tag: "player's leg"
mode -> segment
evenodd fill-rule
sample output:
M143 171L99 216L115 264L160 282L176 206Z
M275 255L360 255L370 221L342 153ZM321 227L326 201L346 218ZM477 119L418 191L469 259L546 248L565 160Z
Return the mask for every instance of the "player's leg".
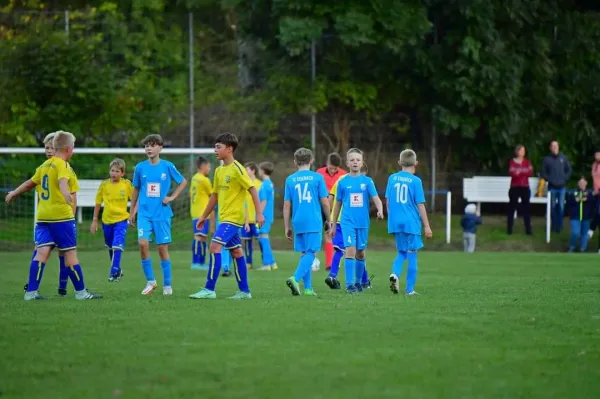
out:
M311 274L312 264L314 260L314 256L306 255L309 248L308 233L299 233L294 235L294 250L301 254L298 263L297 267L293 275L286 280L286 285L290 288L292 295L297 296L301 294L299 282L302 281L307 273Z
M150 256L150 249L149 247L153 231L153 226L150 220L144 217L138 216L137 220L138 236L138 242L141 260L141 265L146 281L146 285L140 294L145 295L151 295L157 287L157 283L153 271L152 260Z
M110 275L109 281L120 281L124 274L121 268L121 263L122 255L124 250L126 238L126 234L128 229L128 221L121 221L113 225L113 232L112 237L111 248L113 252Z
M76 248L77 244L76 236L77 236L75 220L63 222L50 223L50 231L55 242L58 250L64 253L65 261L65 265L68 271L70 279L75 289L75 299L79 300L98 299L102 298L102 295L92 293L87 290L85 285L84 274L79 261Z
M198 230L196 226L197 222L197 217L192 220L192 225L193 237L191 245L192 254L192 258L191 269L200 269L200 254L201 248L200 235L199 237L200 230Z
M69 270L66 265L65 258L65 253L61 251L58 251L59 267L59 272L58 295L62 297L67 296L67 287L69 280Z
M171 219L156 221L152 221L153 229L159 255L161 268L163 275L163 295L172 295L172 266L168 249L168 245L172 242L171 227Z
M411 234L407 234L408 250L406 256L407 260L407 264L406 285L405 294L410 295L415 295L417 294L414 289L416 284L417 277L418 263L418 252L423 246L422 239L420 235ZM474 237L472 237L472 242L474 247Z
M340 284L337 278L339 271L340 265L344 256L345 252L345 248L344 239L340 224L336 222L336 231L332 241L333 246L334 250L334 254L331 262L331 266L328 277L326 278L325 283L332 289L340 289Z
M222 272L221 276L224 277L230 277L232 274L231 269L231 265L232 261L231 258L231 254L229 250L223 249L221 252L221 268Z
M207 260L208 239L208 235L210 230L210 220L206 220L204 224L203 229L200 231L198 236L200 240L199 252L199 256L198 261L202 270L207 270L206 262Z
M238 284L238 291L228 299L250 299L252 298L249 287L248 280L248 268L245 259L244 252L241 247L242 245L239 235L237 235L228 241L225 248L230 251L235 278Z
M114 233L114 228L115 224L106 224L102 223L102 228L105 245L108 249L109 253L110 264L111 266L109 270L109 281L113 281L112 277L112 268L114 252L112 246L113 239Z
M365 254L367 246L368 238L368 229L364 228L359 228L361 229L356 229L356 234L355 275L355 286L359 292L363 292L362 279L366 269L365 262Z
M575 249L578 241L579 241L579 237L581 229L581 223L579 220L575 220L571 219L570 222L571 231L570 240L568 251L572 253Z
M347 293L352 294L358 292L355 286L356 262L356 250L357 230L353 226L343 225L341 227L345 248L344 270L345 272L345 284Z
M272 222L266 222L258 231L259 235L258 240L261 250L262 260L263 266L258 270L275 270L278 268L275 261L272 249L269 235L272 224Z
M245 257L245 262L250 269L253 264L253 240L256 235L256 224L249 224L249 232L244 228L241 229L241 235L243 246L243 250Z
M317 296L312 286L312 264L316 258L316 254L321 250L322 237L322 233L305 233L305 240L306 244L305 247L305 251L302 257L303 267L307 268L303 277L304 287L304 296Z
M390 290L395 294L399 294L399 277L402 273L403 266L405 261L407 257L408 245L407 234L403 233L395 233L394 235L396 246L397 254L393 262L392 269L392 273L389 278L390 284Z
M590 228L591 220L582 220L581 222L580 235L580 252L586 252L589 238L588 234L587 234Z
M48 298L41 296L38 292L39 286L41 282L46 263L50 255L52 248L55 244L53 237L51 235L48 223L37 223L35 229L35 239L37 250L32 260L31 258L28 279L25 289L24 300L42 300Z

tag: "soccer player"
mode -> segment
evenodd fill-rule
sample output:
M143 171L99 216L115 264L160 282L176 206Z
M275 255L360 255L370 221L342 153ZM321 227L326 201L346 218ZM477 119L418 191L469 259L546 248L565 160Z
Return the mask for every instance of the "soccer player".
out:
M317 173L321 174L324 178L328 192L332 189L333 185L339 180L339 178L346 174L347 172L341 168L342 159L338 153L330 153L327 158L326 166L321 168L317 169ZM330 270L334 253L334 245L332 244L332 240L329 234L325 234L325 258L326 270Z
M261 209L265 218L265 223L259 230L259 243L261 250L263 266L258 270L265 270L267 271L279 269L275 261L269 237L271 227L274 221L274 204L275 198L274 187L271 178L275 166L270 162L262 162L259 166L259 176L263 182L259 189L259 198L261 202Z
M90 234L95 234L98 228L98 217L102 206L104 203L104 209L102 215L102 225L105 244L108 249L109 256L111 263L108 282L115 282L120 281L124 274L121 268L121 259L125 244L126 234L129 226L128 221L129 217L128 206L128 202L131 198L133 189L132 183L127 179L124 178L126 169L126 164L122 159L116 158L109 164L109 174L110 178L103 181L98 189L96 196L93 218L90 230Z
M301 253L300 259L295 274L285 282L291 291L292 295L297 296L301 294L299 282L304 281L304 296L316 296L312 286L311 269L316 253L320 251L323 234L323 226L321 215L326 216L326 230L330 230L332 227L329 215L330 210L325 182L321 175L310 170L311 165L314 161L312 151L305 148L299 148L294 154L294 162L298 170L286 179L285 188L283 213L286 238L294 241L294 250ZM291 214L291 227L290 224L290 212Z
M68 270L65 264L65 257L63 252L59 251L59 276L58 295L62 297L67 295L67 288L69 277ZM72 174L68 181L69 190L73 199L72 207L74 214L76 210L77 198L77 193L79 190L79 184L75 173L69 164L70 173ZM45 154L48 160L54 156L53 139L57 132L47 134L43 141L45 150ZM39 198L41 191L41 186L36 186L36 194ZM37 253L37 247L35 247L31 259L34 259ZM28 285L27 282L24 286L24 291L28 292Z
M53 139L54 156L43 163L36 171L34 176L14 191L9 193L6 198L6 203L10 203L14 199L25 192L40 186L39 194L40 202L36 216L35 237L37 252L30 265L28 288L24 296L24 300L42 300L47 298L40 295L38 291L43 275L45 265L54 246L64 253L66 267L70 278L75 288L75 298L81 300L102 298L101 295L91 293L85 288L84 277L77 255L76 246L77 246L76 227L73 206L73 198L69 189L69 180L73 175L68 163L73 154L75 139L74 134L67 132L57 131Z
M241 238L244 245L244 251L246 258L246 263L248 268L252 268L253 262L253 250L254 238L258 237L258 230L256 224L256 209L251 196L248 192L245 207L245 221L243 229L241 229ZM249 162L244 165L247 173L255 189L259 192L261 185L261 181L256 178L259 172L257 165L253 162Z
M196 227L197 220L205 209L212 191L212 187L208 177L211 170L211 165L207 158L200 156L196 161L197 172L192 178L190 190L190 210L194 235L192 243L192 269L208 270L206 263L207 237L209 236L210 227L215 225L214 214L211 212L210 221L204 224L203 230L198 230Z
M140 250L142 267L147 283L141 295L151 295L158 286L154 276L149 249L149 243L153 234L157 247L164 279L163 288L163 295L172 295L171 274L171 262L168 250L168 246L171 241L171 220L173 213L169 204L179 196L187 184L186 180L171 162L160 159L160 152L162 151L164 142L161 136L157 134L152 134L145 137L142 141L148 160L138 163L135 168L133 182L133 192L131 202L131 213L128 221L133 225L137 216L138 241ZM172 194L168 195L173 180L177 186Z
M259 227L263 226L264 220L257 191L243 166L234 159L234 153L238 145L238 139L234 134L224 133L215 138L215 153L218 159L224 163L216 169L214 176L213 191L207 206L197 223L197 228L201 229L207 217L218 203L219 219L220 223L213 237L210 247L210 251L212 259L209 269L205 287L196 293L189 296L193 299L216 299L215 289L222 263L222 252L223 248L230 250L239 291L229 299L252 299L248 283L248 273L241 244L239 232L245 221L245 204L247 192L250 192L256 211L256 222Z
M404 261L408 259L405 294L410 295L416 295L415 286L417 275L417 251L424 246L421 235L422 225L426 237L431 239L432 235L425 206L425 198L421 179L414 175L416 166L418 165L416 153L412 150L407 149L400 153L399 162L402 170L389 177L386 189L386 203L388 211L388 233L394 235L396 244L397 255L393 263L392 272L389 278L391 291L395 294L399 294L399 277L402 272Z
M339 180L337 189L333 220L338 220L343 205L344 210L340 220L341 231L345 249L345 260L344 264L346 283L346 292L352 294L363 291L361 280L365 270L365 252L368 240L368 231L370 224L369 208L370 200L375 204L377 211L377 218L383 219L383 206L372 179L360 173L363 166L363 154L361 150L352 147L346 154L347 164L351 172ZM330 234L335 238L336 232L332 229Z

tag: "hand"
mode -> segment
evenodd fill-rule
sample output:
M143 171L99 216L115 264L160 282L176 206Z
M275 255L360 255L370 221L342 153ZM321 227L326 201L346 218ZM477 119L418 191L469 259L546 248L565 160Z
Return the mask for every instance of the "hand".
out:
M590 240L593 236L594 234L594 231L593 230L589 230L587 234Z
M377 218L383 220L384 218L383 212L382 211L378 211L377 214Z
M332 227L326 232L330 239L333 239L334 235L335 237L336 229Z
M168 204L174 200L174 198L170 196L165 196L167 197L164 197L162 201L163 205L167 205Z
M98 228L97 227L97 220L93 220L91 224L90 231L90 232L92 235L96 232Z
M333 223L330 221L326 221L324 225L325 231L325 233L327 233L332 230L333 226Z
M70 193L65 199L66 199L67 204L72 205L73 203L73 197Z
M197 222L196 225L197 230L202 230L204 226L206 219L200 217Z
M292 229L288 228L285 229L285 234L286 238L290 241L292 241Z
M8 193L5 198L5 202L6 204L10 204L14 199L15 197L12 191Z
M250 231L250 226L248 222L247 221L244 225L244 228L245 232L249 233Z
M265 220L264 216L262 212L257 212L256 215L256 224L258 228L260 228L264 225L265 221Z
M426 227L424 230L426 238L431 239L432 237L432 231L430 227Z
M135 216L134 214L130 214L130 216L128 220L128 222L129 226L134 227L135 223Z

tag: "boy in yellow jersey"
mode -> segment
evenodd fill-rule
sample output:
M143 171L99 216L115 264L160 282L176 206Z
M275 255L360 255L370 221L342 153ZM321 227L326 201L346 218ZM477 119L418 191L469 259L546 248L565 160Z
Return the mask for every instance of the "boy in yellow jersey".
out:
M254 239L258 237L258 230L256 224L256 208L252 200L250 193L248 193L246 198L245 209L245 220L244 227L241 231L241 237L244 249L246 264L248 268L252 268L253 262L253 247ZM251 181L257 192L259 192L262 183L257 177L259 172L257 164L253 162L249 162L244 165L247 173Z
M124 274L120 267L122 252L124 249L129 217L128 206L128 202L131 198L133 189L132 183L127 179L124 178L126 169L126 164L122 159L116 158L109 164L109 170L110 178L102 181L96 195L93 219L90 230L90 234L95 234L98 228L98 217L103 203L104 209L102 215L102 222L105 244L108 249L111 266L109 274L109 282L113 282L120 281Z
M68 274L68 270L65 265L64 253L59 250L59 278L58 295L62 297L67 296ZM73 210L75 213L77 201L77 193L79 190L79 185L76 174L70 166L69 167L72 174L68 182L70 192L73 198ZM48 160L54 156L53 139L57 132L47 134L43 141L45 150L45 154ZM39 196L41 192L40 186L36 186L36 195ZM31 259L33 260L37 253L37 247L35 247ZM24 291L28 292L28 282L24 286Z
M76 138L71 133L58 131L53 140L55 155L43 163L36 171L34 176L14 191L7 195L6 202L10 203L13 199L37 186L41 186L40 201L36 216L35 239L38 250L30 265L28 289L24 296L24 300L32 300L47 299L39 294L38 290L45 266L53 246L65 253L65 263L70 278L76 290L75 296L77 300L95 299L103 297L89 292L85 287L83 273L78 261L76 249L76 227L73 206L73 198L70 192L68 182L72 175L68 160L72 157Z
M194 234L194 238L192 242L192 269L208 270L206 263L207 238L210 232L211 226L215 226L214 213L211 213L210 222L206 222L201 230L196 228L197 221L206 207L212 192L212 186L208 177L211 170L211 165L207 158L199 156L196 163L197 172L192 178L190 189L190 212L192 219L192 226Z
M210 246L211 260L205 287L196 293L189 296L193 299L216 299L215 288L221 266L221 253L224 248L230 250L239 291L229 299L252 299L248 284L246 264L241 246L239 231L245 221L245 204L247 192L251 195L256 210L256 221L259 228L263 225L264 219L261 209L258 194L243 166L234 159L234 152L238 145L238 139L234 134L224 133L215 138L215 153L218 159L223 161L223 165L218 167L215 172L212 193L207 206L197 223L197 228L202 229L206 220L217 204L220 224L214 235Z

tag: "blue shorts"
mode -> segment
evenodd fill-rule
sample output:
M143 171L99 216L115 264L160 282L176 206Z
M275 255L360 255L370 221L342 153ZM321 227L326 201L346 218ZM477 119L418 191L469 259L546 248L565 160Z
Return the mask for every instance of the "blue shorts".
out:
M249 223L250 231L247 232L245 228L243 226L240 230L242 240L247 240L252 239L258 236L258 232L257 225L254 223Z
M35 244L37 248L49 246L54 246L63 251L74 249L77 247L77 233L75 220L68 220L70 221L54 222L37 222L35 228Z
M403 252L416 251L420 249L424 246L421 235L412 234L406 233L395 233L394 236L396 245L396 249Z
M196 218L192 220L193 224L193 229L194 235L198 235L203 236L207 238L210 227L210 220L205 220L204 227L200 230L199 231L196 227L198 219L199 218Z
M236 225L229 223L220 223L217 228L212 239L212 241L222 245L225 249L232 249L236 248L241 247L240 232L240 227Z
M128 227L128 221L124 220L113 224L103 224L103 228L105 244L108 248L117 249L123 250L125 246L125 239Z
M137 220L138 234L138 240L144 239L150 242L152 241L151 236L153 235L157 245L162 245L171 243L172 239L171 234L171 219L150 221L148 218L138 216Z
M366 249L368 240L368 228L356 228L349 226L343 226L342 224L341 228L343 241L345 248L351 247L355 247L358 251Z
M322 232L311 232L307 233L301 233L295 234L294 239L294 249L296 252L300 252L304 253L309 252L316 253L321 250L322 236L323 236Z
M336 227L335 234L332 240L333 247L340 250L345 250L344 240L343 237L344 237L342 231L340 223L336 223Z
M269 234L272 226L273 221L265 221L265 222L262 227L261 226L258 230L258 234Z

